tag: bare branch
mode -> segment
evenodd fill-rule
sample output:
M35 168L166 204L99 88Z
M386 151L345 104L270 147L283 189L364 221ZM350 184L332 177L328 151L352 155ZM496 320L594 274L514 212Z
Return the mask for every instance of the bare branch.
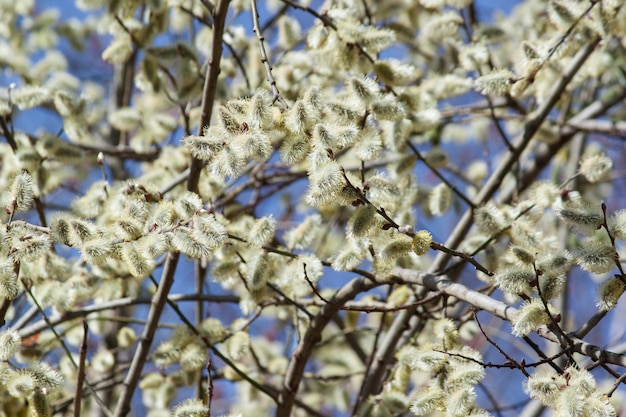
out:
M209 126L215 101L218 77L220 72L220 62L222 57L223 45L223 36L230 0L219 0L217 5L212 11L214 23L213 27L212 48L212 55L209 60L205 80L202 97L200 121L199 122L199 134L202 134L203 130ZM201 170L204 164L196 158L192 158L189 176L187 179L187 189L191 191L196 191Z
M272 67L265 46L265 38L263 37L261 28L259 24L259 16L257 8L257 0L250 0L251 2L252 14L254 29L253 29L259 42L259 47L263 64L266 70L267 80L270 84L274 97L274 101L278 101L284 109L288 109L289 105L280 94L275 80L272 73Z
M86 367L85 369L88 345L88 327L87 322L83 319L83 339L80 347L79 356L79 360L77 374L76 387L76 391L74 399L74 416L79 417L81 414L81 407L82 399L83 385L85 378Z
M169 253L163 271L158 289L151 306L146 325L143 331L136 351L133 357L132 363L124 380L123 387L118 400L116 408L114 413L114 417L125 417L131 410L131 402L145 363L148 357L149 351L165 305L167 301L170 290L174 281L174 277L179 255L178 253Z

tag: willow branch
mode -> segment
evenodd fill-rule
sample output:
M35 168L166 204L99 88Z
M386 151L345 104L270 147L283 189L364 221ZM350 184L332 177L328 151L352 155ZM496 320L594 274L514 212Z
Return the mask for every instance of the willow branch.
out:
M355 278L339 290L321 310L314 318L292 355L284 380L282 389L278 397L278 405L276 411L276 417L289 417L294 404L297 391L304 374L305 367L317 343L321 341L321 334L323 330L329 322L338 311L338 306L342 305L347 301L352 299L358 294L383 284L378 283L362 278Z
M562 76L549 92L546 98L526 125L523 133L513 144L514 151L508 153L506 157L489 178L474 200L475 205L481 205L488 201L500 187L505 177L519 160L521 154L526 148L572 79L593 52L600 40L597 38L581 48L571 61ZM406 333L406 337L411 337L413 329L406 330L410 319L415 315L415 309L401 311L396 317L375 355L376 359L364 381L365 387L362 391L362 399L376 392L380 389L386 368L393 359L393 353L402 335ZM444 246L453 249L457 247L464 239L473 223L473 210L466 211L450 235ZM441 271L452 255L440 252L431 266L430 272Z
M52 333L60 345L65 354L74 368L78 370L79 368L70 349L65 341L50 322L46 313L32 291L29 283L22 279L22 283L26 292L43 317L47 324L47 327ZM112 416L111 414L91 383L84 377L84 382L94 399L101 408L100 410L108 417Z
M252 15L254 28L253 30L255 33L259 42L259 48L263 65L264 65L267 77L267 80L270 84L274 98L274 101L278 101L285 109L289 108L288 104L280 94L275 80L272 73L272 68L265 45L265 41L259 22L259 16L257 8L257 0L251 0Z
M25 324L21 322L16 323L11 329L17 330L22 340L48 329L48 323L53 326L87 316L94 313L142 304L150 304L154 299L150 297L127 297L98 304L92 305L64 313L54 315L47 320L41 320L26 327L21 327ZM196 301L201 300L207 302L216 302L239 303L240 299L236 296L226 295L204 295L175 294L168 296L171 301Z
M486 311L495 316L513 323L519 316L519 310L507 304L479 292L470 289L464 285L451 281L445 276L437 276L430 274L402 268L395 268L391 273L407 283L417 284L431 291L439 291L448 295L453 296L470 304L477 309ZM589 357L595 361L600 360L608 363L626 367L626 359L624 355L606 350L577 338L572 334L567 335L571 341L569 347L573 351ZM537 334L547 340L557 343L561 342L553 331L542 325L536 329Z
M179 253L169 253L165 265L159 286L157 292L154 297L151 308L148 315L148 319L140 340L129 370L124 380L121 393L114 413L114 417L122 417L127 415L131 410L131 401L149 353L150 348L171 288L174 281L174 277L179 257Z
M85 378L85 369L88 345L88 326L86 321L83 321L83 337L79 352L79 358L77 374L76 388L74 400L73 404L74 406L74 416L79 417L81 414L81 405L82 401L83 385Z
M203 91L201 106L201 116L198 129L201 135L204 128L209 126L214 105L217 88L218 78L220 71L220 62L222 57L223 45L223 36L228 9L230 0L220 0L217 5L212 11L214 23L213 26L212 51L208 64ZM197 191L199 178L202 169L205 164L200 160L194 157L191 162L190 172L187 181L187 189L191 191Z

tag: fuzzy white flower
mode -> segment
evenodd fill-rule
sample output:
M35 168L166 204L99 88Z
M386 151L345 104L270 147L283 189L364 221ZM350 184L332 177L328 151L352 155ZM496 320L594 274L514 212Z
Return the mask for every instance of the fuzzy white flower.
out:
M613 163L611 159L603 153L600 153L581 160L580 165L580 172L589 182L594 183L604 179L613 167Z

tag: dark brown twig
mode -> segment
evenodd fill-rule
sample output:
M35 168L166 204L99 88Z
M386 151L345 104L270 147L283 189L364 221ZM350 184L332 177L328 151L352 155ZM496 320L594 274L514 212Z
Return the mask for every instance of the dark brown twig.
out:
M296 401L296 395L298 388L303 376L305 367L316 345L321 339L321 333L327 324L338 311L336 305L341 305L353 298L358 294L380 285L380 284L361 278L355 278L338 290L331 299L332 303L327 303L315 317L306 331L292 355L283 383L282 389L278 397L278 403L276 411L276 417L290 417L292 408Z
M272 68L265 45L265 41L259 22L259 17L257 7L256 0L250 0L251 4L254 30L253 30L257 37L259 44L259 48L262 62L265 68L267 80L270 84L274 98L274 101L278 101L284 109L288 109L289 105L281 95L279 91L275 80L272 73Z
M131 400L136 389L145 363L148 357L149 351L165 305L171 288L173 284L175 272L179 257L179 253L169 253L163 271L158 289L154 297L152 306L148 314L148 318L135 353L129 370L124 380L123 388L116 407L114 417L125 417L131 410Z
M214 394L213 378L211 374L212 368L211 370L212 364L210 353L207 356L207 362L206 366L207 374L207 386L206 390L207 390L206 394L207 398L207 414L206 412L207 417L211 416L212 403Z
M428 161L410 141L408 141L407 144L411 150L417 157L421 161L447 186L451 189L453 193L457 195L460 199L464 201L470 208L474 209L476 208L475 204L456 187L441 174L438 169L428 162Z
M74 410L74 416L79 417L81 414L81 406L82 400L83 384L85 379L85 375L86 369L85 370L88 345L88 326L86 321L82 319L83 331L83 337L79 352L79 358L77 374L76 387L75 395L73 404Z
M213 26L212 55L209 60L202 96L201 111L201 115L199 123L199 134L202 134L204 129L209 126L215 101L218 77L220 72L220 62L222 57L223 43L222 39L230 0L219 0L217 5L212 11L214 24ZM187 189L191 191L197 191L199 178L201 170L204 165L202 161L196 158L192 158L189 176L187 179Z
M491 365L489 366L503 367L507 367L519 369L526 377L530 377L530 374L526 371L524 366L518 362L504 351L500 346L487 335L478 319L476 312L474 310L474 318L482 334L489 343L493 346L507 359L507 363L503 365ZM475 361L483 366L487 366L478 361ZM466 359L471 359L470 357Z

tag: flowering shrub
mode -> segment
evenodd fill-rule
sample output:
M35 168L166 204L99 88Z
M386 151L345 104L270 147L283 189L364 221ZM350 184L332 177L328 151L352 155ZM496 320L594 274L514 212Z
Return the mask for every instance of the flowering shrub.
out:
M62 12L32 0L0 2L0 191L0 414L8 416L95 415L203 416L226 413L233 415L473 416L537 414L549 407L559 416L617 416L624 380L623 335L608 332L626 286L623 264L626 229L624 165L626 8L622 1L523 1L507 16L492 16L472 0L330 0L326 1L78 0ZM519 398L512 394L522 386L528 401L510 408ZM591 305L579 282L595 293L595 306ZM496 377L514 375L505 387Z

